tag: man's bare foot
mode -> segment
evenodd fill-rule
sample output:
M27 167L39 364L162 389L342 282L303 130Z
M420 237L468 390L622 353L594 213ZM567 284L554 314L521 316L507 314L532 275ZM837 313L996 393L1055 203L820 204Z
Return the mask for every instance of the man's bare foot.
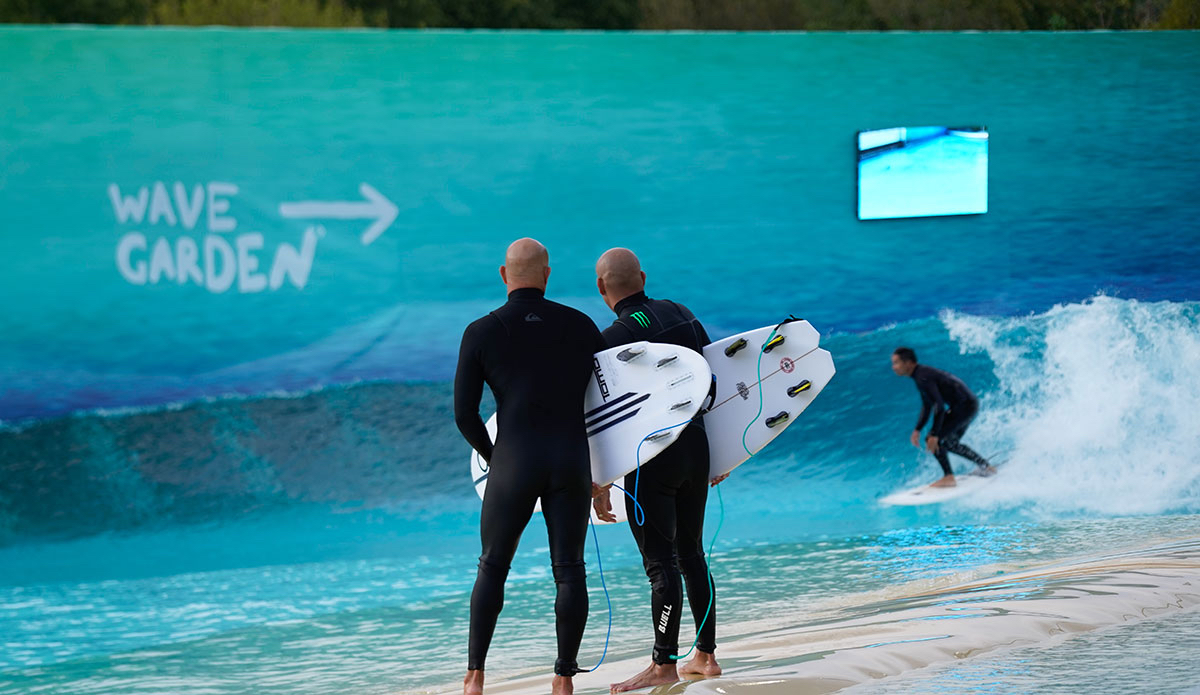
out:
M975 474L984 477L989 477L996 474L997 471L995 467L989 464L984 464L979 466Z
M570 677L555 675L553 680L552 689L552 695L573 695L573 679Z
M955 477L952 475L947 475L931 484L930 487L938 488L947 487L955 487L956 485Z
M482 695L483 691L484 677L484 670L475 670L469 669L464 679L464 695Z
M610 693L619 693L654 686L672 683L679 681L677 669L674 663L663 665L652 663L648 668L631 678L623 682L610 685Z
M721 675L722 669L715 659L715 654L702 652L697 650L694 657L687 663L679 667L679 673L684 676L691 675L709 677L713 677Z

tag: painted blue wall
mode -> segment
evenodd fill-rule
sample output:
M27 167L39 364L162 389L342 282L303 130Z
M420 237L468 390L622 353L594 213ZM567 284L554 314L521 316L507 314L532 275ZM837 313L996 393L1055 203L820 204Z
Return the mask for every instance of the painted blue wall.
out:
M1105 290L1126 296L1169 299L1200 298L1196 116L1200 109L1200 39L1196 33L1076 34L610 34L357 32L0 28L0 249L0 419L19 420L99 407L152 405L226 393L254 394L362 379L447 381L463 325L504 299L496 271L508 241L529 234L547 243L552 255L551 295L605 319L590 270L596 256L611 245L627 245L642 254L653 293L686 300L719 336L797 312L825 331L858 331L933 314L947 305L973 313L1018 314ZM855 220L855 132L866 127L986 124L991 134L989 212L983 216L872 222ZM380 217L378 237L364 244L364 234Z

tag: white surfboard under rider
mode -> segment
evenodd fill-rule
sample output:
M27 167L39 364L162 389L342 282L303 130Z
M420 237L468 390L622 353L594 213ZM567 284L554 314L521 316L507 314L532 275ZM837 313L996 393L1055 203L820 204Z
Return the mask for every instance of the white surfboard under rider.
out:
M987 477L973 473L954 476L957 484L953 487L934 487L927 485L895 492L880 499L881 504L891 506L914 506L941 503L960 498L978 491L995 479L996 474Z
M601 486L616 481L639 465L643 465L674 442L705 401L711 385L711 374L708 364L700 354L679 346L641 341L605 350L595 354L593 374L586 393L584 418L587 429L593 481ZM487 486L488 464L473 450L469 469L477 492L483 498ZM620 522L625 518L623 499L615 491L612 496L614 511ZM496 436L496 417L494 413L485 424L493 442Z

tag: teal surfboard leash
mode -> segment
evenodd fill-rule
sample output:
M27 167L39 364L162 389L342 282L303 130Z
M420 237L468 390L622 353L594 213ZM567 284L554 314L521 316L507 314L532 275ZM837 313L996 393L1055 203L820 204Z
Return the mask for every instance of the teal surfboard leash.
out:
M742 436L742 444L748 455L752 457L754 453L749 450L746 444L746 439L749 429L761 416L764 403L761 381L761 359L766 347L774 338L781 323L773 329L767 340L760 349L756 369L756 381L759 393L759 410L745 429ZM711 569L708 573L710 592L710 598L704 617L697 628L695 638L689 650L685 654L669 657L677 661L688 657L695 649L698 642L700 631L706 623L711 611L715 591ZM716 538L720 531L724 521L725 516L722 493L718 485L716 489L720 508L717 527L711 539L708 554L708 560L711 561Z
M777 334L778 329L785 324L797 320L794 316L790 316L775 327L760 348L756 368L756 382L759 393L759 410L744 430L742 437L742 444L749 457L756 455L748 449L746 441L749 430L761 416L764 404L762 388L761 366L762 356ZM689 424L690 420L656 430L643 437L637 448L634 489L632 494L614 482L613 485L633 501L636 520L639 526L644 525L644 511L636 498L640 481L640 447L647 439L655 434ZM715 590L711 569L708 573L710 597L704 616L696 630L696 635L690 648L685 654L669 656L673 660L677 661L687 658L695 649L702 629L711 613ZM604 582L602 565L600 561L598 540L596 540L597 560L609 610L609 627L603 654L597 666L588 671L594 671L603 661L606 655L611 635L612 615L611 601ZM723 525L725 513L721 490L717 486L717 494L720 510L717 527L710 541L707 560L711 561L716 539ZM592 528L594 540L596 539L594 522Z
M677 661L687 658L696 648L700 633L707 621L713 605L715 590L711 569L708 569L708 579L710 594L709 601L704 616L696 630L696 635L691 646L687 652L681 655L670 655L671 659ZM708 562L711 558L716 539L723 524L725 516L722 493L717 486L717 495L720 507L720 513L718 519L718 525L711 538L706 563L708 568Z
M759 405L758 412L744 430L742 437L743 447L751 458L755 455L746 446L746 438L749 430L762 414L764 399L762 390L761 363L762 356L775 337L779 328L783 325L795 319L789 316L789 319L777 325L760 348L756 368L756 381L759 393ZM674 660L681 660L689 656L695 649L698 642L700 632L710 615L715 592L711 570L710 568L708 575L710 590L710 599L704 617L697 628L697 634L688 652L678 656L670 656ZM711 539L708 554L709 562L711 559L716 539L724 522L725 514L721 489L717 487L717 495L720 507L720 513L717 527Z
M760 349L757 362L756 373L756 383L759 394L759 408L757 413L745 429L742 436L742 444L749 457L753 456L755 452L751 452L746 444L746 438L749 430L758 420L762 413L764 402L761 379L761 360L766 348L774 338L778 329L784 323L781 323L773 329L767 340Z

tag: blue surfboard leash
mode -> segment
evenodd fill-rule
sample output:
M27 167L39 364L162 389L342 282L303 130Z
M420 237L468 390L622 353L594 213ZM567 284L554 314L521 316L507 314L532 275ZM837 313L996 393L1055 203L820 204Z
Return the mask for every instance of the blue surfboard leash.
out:
M607 590L606 584L604 576L599 544L594 522L589 518L589 524L591 528L597 556L597 564L608 608L608 625L605 643L600 659L596 665L590 669L583 669L579 672L592 672L598 669L606 657L611 637L611 632L613 616L610 593Z
M580 669L580 673L589 673L598 669L608 655L608 645L612 640L612 598L608 591L608 585L604 578L604 563L600 558L600 539L596 531L595 522L589 517L588 524L592 529L592 539L596 549L596 567L600 572L600 586L604 588L604 597L608 607L608 631L604 638L604 650L600 654L600 659L591 669ZM612 486L628 495L634 502L634 514L638 518L637 525L642 526L646 521L646 512L642 508L642 504L637 501L637 487L641 480L642 466L642 446L647 440L660 432L664 432L691 423L690 419L676 425L671 425L651 432L646 436L642 437L642 441L637 443L637 450L635 454L637 461L636 472L634 476L634 491L632 495L621 486L613 482Z
M711 571L708 571L708 579L710 591L709 601L703 618L697 627L696 634L689 651L682 655L670 655L671 659L677 661L688 657L695 649L698 642L700 633L706 623L711 612L715 590ZM637 499L638 488L640 481L640 451L641 443L639 443L637 458L638 465L635 470L635 482L633 495L614 483L613 486L620 490L633 501L636 516L641 515L636 520L639 526L644 525L644 511ZM711 558L716 539L723 524L725 515L722 493L718 487L717 492L720 508L720 513L717 527L710 541L708 556ZM660 432L689 424L691 419L687 421L660 429L643 437L642 444L651 436Z
M640 450L642 445L651 437L659 433L688 425L693 420L690 418L683 422L658 429L649 433L642 438L635 453L635 480L633 492L632 494L619 485L614 482L612 486L616 488L629 497L633 501L636 521L639 526L643 526L645 521L644 511L639 502L637 497L640 484Z

